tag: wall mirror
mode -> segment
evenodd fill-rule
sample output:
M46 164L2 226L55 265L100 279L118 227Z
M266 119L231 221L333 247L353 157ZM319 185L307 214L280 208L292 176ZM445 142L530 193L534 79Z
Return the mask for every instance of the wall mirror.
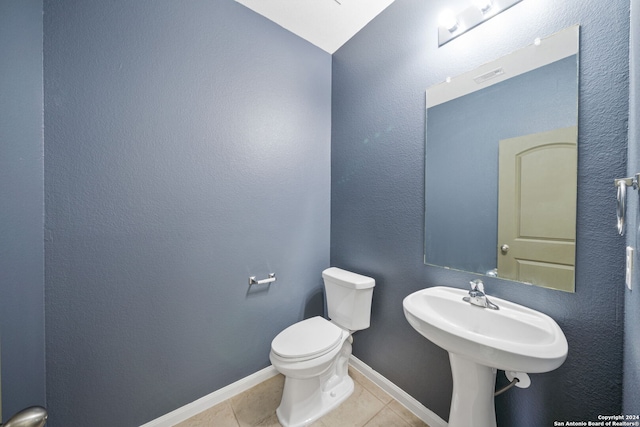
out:
M538 39L531 45L428 89L426 98L425 227L425 264L503 278L569 292L575 292L574 284L577 162L579 26L575 25L546 38Z

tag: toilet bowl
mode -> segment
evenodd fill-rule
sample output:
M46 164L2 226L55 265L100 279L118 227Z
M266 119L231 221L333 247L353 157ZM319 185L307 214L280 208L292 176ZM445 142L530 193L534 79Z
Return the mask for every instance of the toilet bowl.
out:
M273 340L270 360L274 367L286 377L281 403L276 412L281 424L286 427L304 426L313 422L348 398L353 390L353 383L346 372L351 351L349 341L350 333L342 329L321 317L314 317L292 325L282 332ZM336 369L339 365L345 366L341 369ZM338 363L338 359L343 359L342 364ZM350 347L345 350L345 343Z
M323 271L328 310L331 321L319 316L304 320L290 326L277 335L272 342L270 356L271 364L286 377L281 402L276 412L280 423L285 427L297 427L309 425L336 407L350 396L354 388L353 380L348 376L348 363L352 350L352 332L369 327L369 322L372 294L375 283L373 279L333 267Z

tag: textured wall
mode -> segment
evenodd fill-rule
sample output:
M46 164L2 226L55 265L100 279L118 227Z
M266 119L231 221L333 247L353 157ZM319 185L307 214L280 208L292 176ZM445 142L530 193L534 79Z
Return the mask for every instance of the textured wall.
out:
M2 0L0 4L0 316L2 399L2 413L5 419L27 406L45 404L44 303L44 257L43 224L44 211L43 154L42 23L42 0Z
M623 411L627 414L640 414L640 267L640 198L637 191L628 191L628 206L626 243L635 249L632 291L625 291L625 317L624 356ZM640 0L631 0L630 63L630 90L628 164L627 176L632 176L640 172L640 124L639 120L640 106L640 76L639 72L640 62Z
M461 0L396 0L388 9L336 53L333 60L331 264L376 277L371 328L355 335L354 354L447 420L451 389L451 376L446 352L429 343L409 326L402 313L402 299L411 292L429 286L442 285L466 288L472 275L423 265L424 153L424 92L429 86L531 43L535 37L545 36L577 23L581 25L579 129L579 166L576 279L575 295L493 279L484 280L488 292L549 314L562 326L569 343L569 355L564 365L552 373L534 375L531 388L514 390L496 399L500 426L548 426L556 420L585 420L621 411L624 240L616 236L613 178L625 172L628 102L628 1L603 2L594 0L524 1L442 48L437 48L436 25L438 13L446 7L462 10L469 2Z
M320 271L329 265L331 56L231 0L175 0L105 1L45 1L44 46L45 115L47 395L51 427L140 425L269 365L268 354L272 338L288 325L322 310ZM271 286L248 288L248 276L264 277L274 271L279 280Z

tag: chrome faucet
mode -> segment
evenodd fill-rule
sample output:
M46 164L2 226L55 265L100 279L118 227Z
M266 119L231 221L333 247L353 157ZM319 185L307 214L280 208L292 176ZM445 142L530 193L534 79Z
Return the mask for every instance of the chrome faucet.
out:
M469 292L469 296L463 298L463 300L470 303L470 304L484 308L489 308L495 310L499 310L498 306L490 301L484 292L484 286L482 280L476 279L470 282L471 288Z

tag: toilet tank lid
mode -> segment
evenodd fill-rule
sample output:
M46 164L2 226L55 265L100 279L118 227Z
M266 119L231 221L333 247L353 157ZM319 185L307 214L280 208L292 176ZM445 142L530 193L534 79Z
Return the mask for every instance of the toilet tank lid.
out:
M375 281L373 278L355 273L335 267L330 267L322 272L323 279L329 279L345 287L356 289L362 289L373 288L375 285Z

